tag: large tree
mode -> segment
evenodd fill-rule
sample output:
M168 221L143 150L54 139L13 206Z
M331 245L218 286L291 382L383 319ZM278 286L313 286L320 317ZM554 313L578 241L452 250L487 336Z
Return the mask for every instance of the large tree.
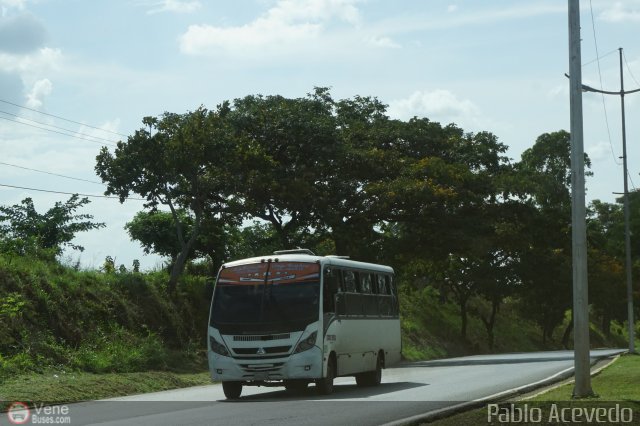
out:
M183 114L166 113L157 118L147 117L142 122L147 126L137 131L124 142L119 142L114 154L104 146L97 157L96 172L107 185L106 194L117 194L123 203L133 192L147 199L145 207L154 209L160 204L167 206L172 213L180 249L173 265L168 288L173 289L196 242L205 216L218 216L231 210L237 185L233 172L236 159L236 138L226 119L230 108L226 102L213 111L201 107L194 111ZM185 209L193 220L189 235L185 229L187 225L179 209Z
M516 164L516 183L513 187L517 192L520 200L528 207L527 228L523 230L522 240L529 242L522 250L519 274L523 282L522 295L522 311L541 326L543 343L552 336L553 330L563 321L566 310L571 307L571 235L570 231L571 215L571 194L570 134L564 130L540 135L534 145L523 153L521 161ZM585 163L588 168L591 163L585 153Z

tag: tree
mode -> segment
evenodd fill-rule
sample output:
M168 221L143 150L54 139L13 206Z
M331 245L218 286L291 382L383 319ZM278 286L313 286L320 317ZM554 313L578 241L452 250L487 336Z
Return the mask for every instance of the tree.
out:
M40 214L36 211L32 198L26 198L18 205L0 207L0 237L6 241L12 241L14 245L23 254L33 249L49 250L56 256L61 254L65 247L81 251L85 249L81 246L72 242L77 233L102 228L106 224L92 222L93 216L88 214L76 214L75 211L90 202L87 198L81 198L76 194L70 197L66 202L58 202L44 214Z
M624 240L624 216L620 198L617 204L606 203L596 199L590 204L588 212L587 231L589 246L589 297L595 314L599 317L602 329L607 337L610 332L610 325L612 320L625 321L627 312L626 307L625 255Z
M159 255L169 257L173 265L182 249L176 231L176 224L172 212L160 211L139 211L131 221L125 224L125 229L128 233L131 239L139 241L143 249L145 254L155 253ZM183 209L177 211L182 227L182 231L187 238L190 236L193 225L193 221Z
M241 195L245 212L254 218L270 222L277 235L281 249L294 245L293 236L300 232L306 232L311 224L317 205L318 191L325 175L334 172L330 164L336 160L339 141L336 137L336 124L332 111L333 103L326 88L316 88L315 92L303 98L290 99L279 96L250 96L235 100L229 117L242 142L240 147L242 160L238 173L241 179Z
M146 254L153 253L170 258L170 269L175 264L182 249L180 242L176 234L176 225L173 213L169 212L156 210L157 211L140 211L135 216L125 227L131 239L139 241ZM230 258L230 247L235 237L236 231L235 227L239 225L237 218L229 217L218 218L218 217L205 216L201 221L199 233L186 260L190 261L200 258L208 258L212 275L222 263ZM194 218L186 211L181 209L177 211L185 238L189 239L193 233L194 225Z
M511 187L528 209L526 219L527 227L523 231L522 240L528 242L527 246L522 248L518 272L523 284L521 295L522 299L522 312L538 323L542 330L542 343L552 336L553 330L563 321L566 310L571 307L571 275L572 271L570 226L571 220L571 195L570 134L564 131L543 134L538 137L534 145L523 153L521 161L515 165L515 181ZM590 167L589 158L585 153L585 166Z
M201 107L185 114L166 113L157 118L145 117L142 122L149 128L141 128L125 142L119 142L114 154L104 146L97 157L96 172L108 186L104 194L116 194L123 203L132 192L139 194L147 199L146 207L155 210L159 204L167 205L172 214L180 250L175 259L169 281L169 289L173 290L200 233L202 222L205 216L214 217L233 210L234 195L237 185L233 172L236 155L236 139L227 119L229 104L223 103L214 112ZM180 213L181 208L188 212L193 221L190 233L186 232L187 223Z

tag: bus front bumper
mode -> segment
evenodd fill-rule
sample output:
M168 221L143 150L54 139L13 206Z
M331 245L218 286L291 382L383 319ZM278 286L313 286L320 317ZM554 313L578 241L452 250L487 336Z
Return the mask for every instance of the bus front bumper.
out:
M210 351L208 353L208 361L211 378L215 381L272 381L298 379L317 379L322 377L322 352L320 348L314 347L306 351L280 358L272 359L247 359L226 357Z

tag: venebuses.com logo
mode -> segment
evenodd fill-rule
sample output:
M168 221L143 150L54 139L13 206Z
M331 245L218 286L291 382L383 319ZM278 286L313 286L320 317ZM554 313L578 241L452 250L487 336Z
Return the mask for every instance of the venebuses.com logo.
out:
M55 405L51 406L43 403L34 403L31 407L23 402L14 402L7 409L6 417L10 424L18 425L29 424L71 424L70 409L68 405Z
M31 413L26 403L20 402L15 402L10 405L7 411L7 417L10 423L15 424L26 424L29 420Z

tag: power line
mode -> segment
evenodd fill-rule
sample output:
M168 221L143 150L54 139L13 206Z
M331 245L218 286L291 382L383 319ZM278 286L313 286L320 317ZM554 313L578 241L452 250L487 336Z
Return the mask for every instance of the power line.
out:
M54 173L36 169L26 167L7 163L3 162L0 162L0 165L3 165L22 169L51 175L65 178L80 181L96 184L100 185L105 186L103 183L95 181L79 178L72 177Z
M128 137L128 135L97 127L90 125L77 121L69 119L56 115L48 113L27 107L8 101L1 99L0 98L0 102L4 103L41 114L53 117L69 122L92 128L98 130L120 136Z
M628 70L630 75L636 84L636 85L640 86L640 84L633 74L631 69L627 61L625 54L623 50L623 55L624 61Z
M0 113L15 117L19 120L32 122L33 123L39 124L72 133L73 136L78 135L84 136L100 140L107 142L111 144L116 144L117 141L79 132L69 129L50 124L30 119L25 118L5 111L0 110Z
M5 117L0 116L0 120L1 119L28 126L47 131L59 134L70 137L72 137L90 142L102 145L104 146L105 144L113 146L117 146L116 144L110 143L106 143L86 138L72 134L62 132L47 128L35 125Z
M628 172L628 176L634 191L636 191L636 188L634 183L630 172Z
M600 59L598 51L597 37L596 34L595 21L593 12L592 1L589 1L590 6L592 27L594 42L596 53L596 58L598 70L599 79L600 83L600 89L603 90L602 77L601 69L600 64ZM613 160L616 165L622 165L618 161L613 147L609 123L608 120L608 116L605 99L603 93L601 93L604 114L606 127L607 128L608 140Z
M66 192L49 190L33 188L3 184L0 183L0 187L5 187L17 189L22 189L26 190L42 192L59 194L70 195L77 195L86 197L99 198L115 199L119 199L121 197L101 195L91 194L85 194L74 192ZM130 200L147 201L146 199L140 198L127 197L126 200Z
M600 60L618 51L615 49L601 56L598 56L598 53L596 53L596 58L590 61L583 64L582 63L582 67L584 67Z

